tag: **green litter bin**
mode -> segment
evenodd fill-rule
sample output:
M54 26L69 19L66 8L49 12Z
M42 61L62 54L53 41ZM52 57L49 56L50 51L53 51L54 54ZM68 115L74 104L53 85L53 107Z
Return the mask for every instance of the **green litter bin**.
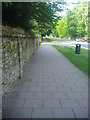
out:
M76 54L80 54L80 50L81 44L76 44L76 48L75 52Z

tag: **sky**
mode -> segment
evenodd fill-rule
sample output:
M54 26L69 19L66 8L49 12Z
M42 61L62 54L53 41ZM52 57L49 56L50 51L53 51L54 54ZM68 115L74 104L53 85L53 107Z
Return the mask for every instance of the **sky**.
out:
M67 8L72 10L75 5L76 4L74 3L83 2L88 2L90 0L63 0L69 4L67 7L69 7ZM74 4L72 4L73 2Z
M67 7L68 9L72 10L74 8L75 4L73 3L82 2L88 2L90 0L63 0L68 4ZM64 12L57 12L57 16L65 15L66 11L62 11Z
M66 1L67 3L71 3L80 2L78 1L83 2L88 2L90 0L63 0Z
M73 9L75 5L70 3L71 2L67 2L70 4L66 7L71 10ZM65 15L66 11L65 9L64 11L55 13L57 14L57 16ZM69 1L70 0L68 0L68 1Z

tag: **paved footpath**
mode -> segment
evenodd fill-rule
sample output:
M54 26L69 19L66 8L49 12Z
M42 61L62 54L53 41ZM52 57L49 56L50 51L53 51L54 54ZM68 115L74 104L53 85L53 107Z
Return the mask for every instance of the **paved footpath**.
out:
M3 117L10 118L87 118L88 116L88 77L78 69L54 48L49 44L47 42L43 42L37 50L32 59L27 65L25 68L24 73L22 78L18 83L16 87L13 91L13 93L11 97L7 100L7 104L4 103L3 108Z

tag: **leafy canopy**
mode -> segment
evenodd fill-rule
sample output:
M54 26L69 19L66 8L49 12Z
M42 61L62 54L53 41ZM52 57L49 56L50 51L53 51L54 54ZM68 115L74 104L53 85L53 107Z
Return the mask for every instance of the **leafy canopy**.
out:
M52 28L52 24L54 19L55 19L55 13L57 10L62 11L62 8L57 6L57 3L53 2L54 3L42 2L13 2L10 4L5 2L5 4L3 1L2 6L2 11L3 15L2 13L3 24L7 24L11 26L18 27L20 27L29 32L34 33L40 33L44 34L48 32L49 34L49 32ZM61 5L65 3L63 3L58 3L58 5Z
M54 26L52 30L52 35L56 36L57 35L55 34L59 34L57 36L61 37L69 37L73 38L78 37L83 37L87 38L88 34L87 36L88 32L88 9L87 4L89 3L85 2L81 2L77 4L76 5L72 11L71 10L67 10L66 15L66 16L58 18L60 19L55 19L57 20L53 23L54 25L52 26ZM55 31L56 29L56 33Z

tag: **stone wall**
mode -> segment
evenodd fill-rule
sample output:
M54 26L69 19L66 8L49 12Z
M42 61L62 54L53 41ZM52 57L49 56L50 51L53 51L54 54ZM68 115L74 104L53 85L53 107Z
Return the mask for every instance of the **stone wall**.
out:
M0 24L0 120L1 120L2 116L2 38L1 40L2 36L2 29Z
M11 90L16 83L18 79L22 77L25 64L27 63L38 47L39 45L39 40L42 38L39 36L31 36L27 33L20 29L18 29L7 27L3 26L5 27L2 27L2 66L3 64L2 71L2 85L3 97L7 94L9 94Z

